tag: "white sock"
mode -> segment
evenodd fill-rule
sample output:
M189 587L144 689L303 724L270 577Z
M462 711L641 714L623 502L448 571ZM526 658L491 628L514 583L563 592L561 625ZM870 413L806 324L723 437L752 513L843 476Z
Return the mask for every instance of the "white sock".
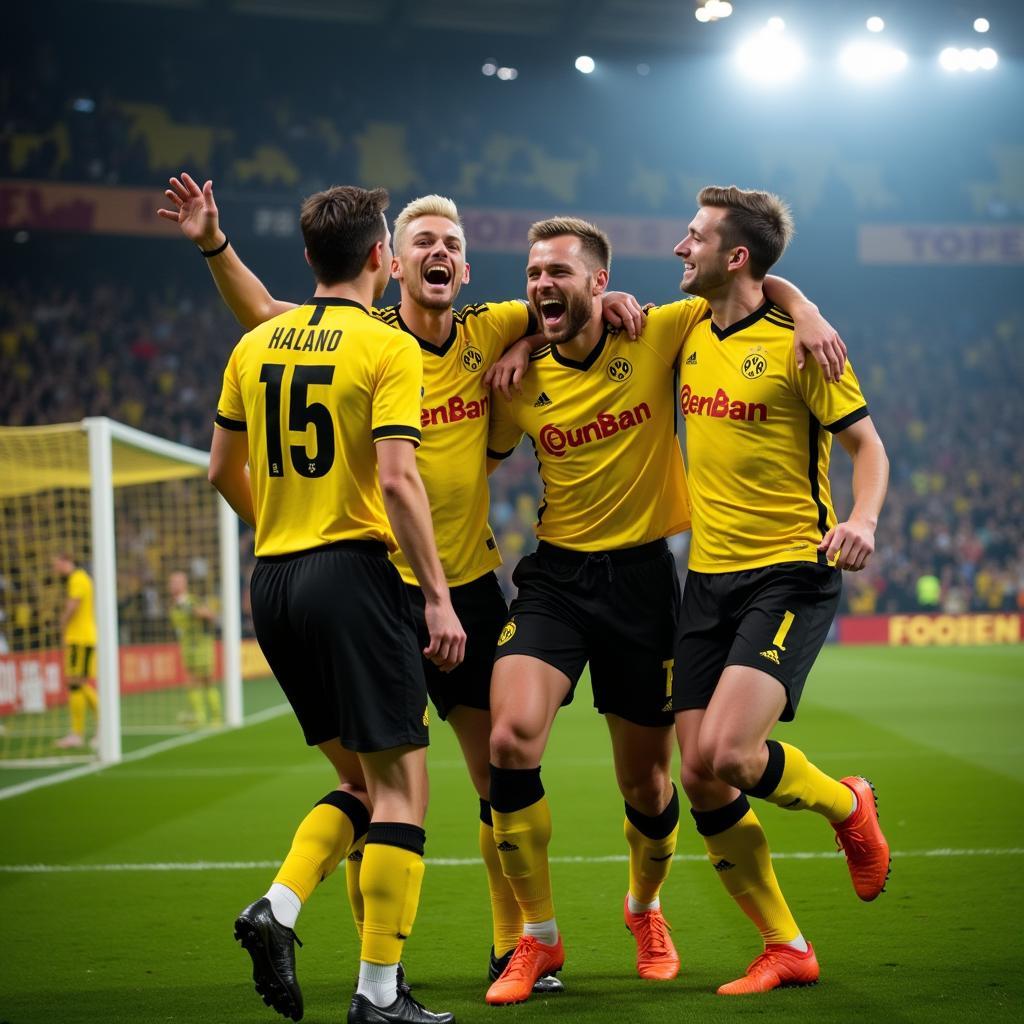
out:
M786 944L786 945L790 946L803 953L807 952L808 948L808 944L802 935L803 934L798 934L798 936Z
M542 922L532 923L528 922L524 924L524 934L537 938L541 942L546 945L555 945L558 940L558 930L555 917Z
M397 974L398 964L380 965L360 960L360 965L357 989L357 993L364 996L377 1007L384 1008L391 1006L397 1000Z
M275 882L264 896L269 900L274 918L283 926L293 929L302 906L302 902L296 893L286 886Z
M630 891L628 895L628 908L631 913L637 914L660 909L660 896L656 896L652 902L646 904L636 900Z
M858 808L859 804L858 798L856 792L851 790L851 794L853 795L854 801L853 807L850 813L843 821L849 821L851 817L855 814Z

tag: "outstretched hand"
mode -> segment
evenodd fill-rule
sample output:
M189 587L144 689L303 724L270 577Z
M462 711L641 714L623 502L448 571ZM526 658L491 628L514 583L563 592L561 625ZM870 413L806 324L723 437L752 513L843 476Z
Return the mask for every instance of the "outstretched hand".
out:
M177 223L183 235L202 249L215 249L225 240L219 226L219 213L214 198L212 180L207 180L201 188L187 172L183 172L180 178L172 177L169 181L170 186L164 193L173 205L175 209L157 209L157 216Z

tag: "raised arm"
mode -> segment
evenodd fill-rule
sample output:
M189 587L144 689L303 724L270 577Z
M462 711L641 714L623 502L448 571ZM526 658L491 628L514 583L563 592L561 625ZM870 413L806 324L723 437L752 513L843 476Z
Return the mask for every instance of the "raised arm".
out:
M262 282L241 260L219 225L219 214L214 198L212 181L207 180L201 189L186 171L179 178L173 176L165 193L175 209L158 209L158 216L177 223L183 235L198 246L206 261L222 299L245 330L250 330L274 316L293 308L296 304L275 299Z
M832 384L841 377L846 360L847 348L838 333L827 320L822 317L816 305L812 302L793 284L788 280L769 274L764 281L764 294L768 299L788 312L796 325L794 346L798 369L803 370L808 351L820 365L826 381Z

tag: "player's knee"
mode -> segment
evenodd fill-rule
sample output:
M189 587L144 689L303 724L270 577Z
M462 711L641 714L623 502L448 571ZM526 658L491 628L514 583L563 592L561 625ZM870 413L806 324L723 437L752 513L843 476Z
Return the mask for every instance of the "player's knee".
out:
M763 764L759 764L757 751L736 743L722 742L715 745L708 758L713 774L719 779L741 790L749 789L757 783L763 773Z
M364 784L347 782L339 782L338 790L351 796L358 800L372 812L372 803L368 792Z
M715 788L721 785L708 766L702 761L695 758L691 759L684 757L681 768L680 779L682 787L689 801L696 806L705 806L707 799Z
M663 810L671 796L672 787L669 768L662 766L655 766L636 772L620 772L618 778L621 793L625 802L642 813L651 816L656 816Z
M511 768L532 767L526 763L530 760L531 738L525 730L510 722L495 722L492 728L490 740L490 754L491 762L498 767Z

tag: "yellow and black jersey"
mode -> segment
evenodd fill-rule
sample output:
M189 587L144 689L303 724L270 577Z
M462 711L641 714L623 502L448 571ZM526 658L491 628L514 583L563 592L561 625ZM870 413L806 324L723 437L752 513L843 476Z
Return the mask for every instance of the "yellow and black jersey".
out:
M635 546L685 530L690 525L685 474L676 435L673 386L676 359L686 334L706 309L702 301L689 300L650 311L643 334L635 341L607 331L584 362L571 361L552 346L539 352L523 382L522 392L510 401L496 396L492 417L488 455L501 459L511 454L525 432L532 439L539 463L544 492L536 529L538 538L564 548L581 551L609 550Z
M489 497L486 475L487 435L492 396L482 383L483 375L511 343L529 333L531 317L525 303L518 301L469 305L454 313L451 334L440 347L418 338L423 364L423 397L419 422L423 434L416 460L429 500L439 556L450 586L462 585L483 576L502 562L488 521ZM381 321L414 337L402 318L400 305L374 311ZM416 584L415 574L400 550L392 558L405 582Z
M868 415L868 409L849 362L839 383L827 384L817 364L810 359L802 372L797 369L793 343L794 322L784 311L766 301L757 311L723 331L707 315L689 335L680 358L679 408L685 419L688 474L693 518L689 568L706 573L747 570L782 562L822 562L816 547L836 520L831 501L828 472L832 436Z
M84 569L76 568L68 575L66 583L66 597L79 602L64 630L63 643L69 645L96 646L97 636L94 612L94 591L92 579Z
M386 516L378 482L374 442L398 437L419 444L422 364L415 340L382 324L358 304L348 299L317 297L259 326L240 339L227 364L215 423L222 429L248 431L250 479L256 518L255 554L261 556L292 553L347 539L381 540L394 550L395 542Z

